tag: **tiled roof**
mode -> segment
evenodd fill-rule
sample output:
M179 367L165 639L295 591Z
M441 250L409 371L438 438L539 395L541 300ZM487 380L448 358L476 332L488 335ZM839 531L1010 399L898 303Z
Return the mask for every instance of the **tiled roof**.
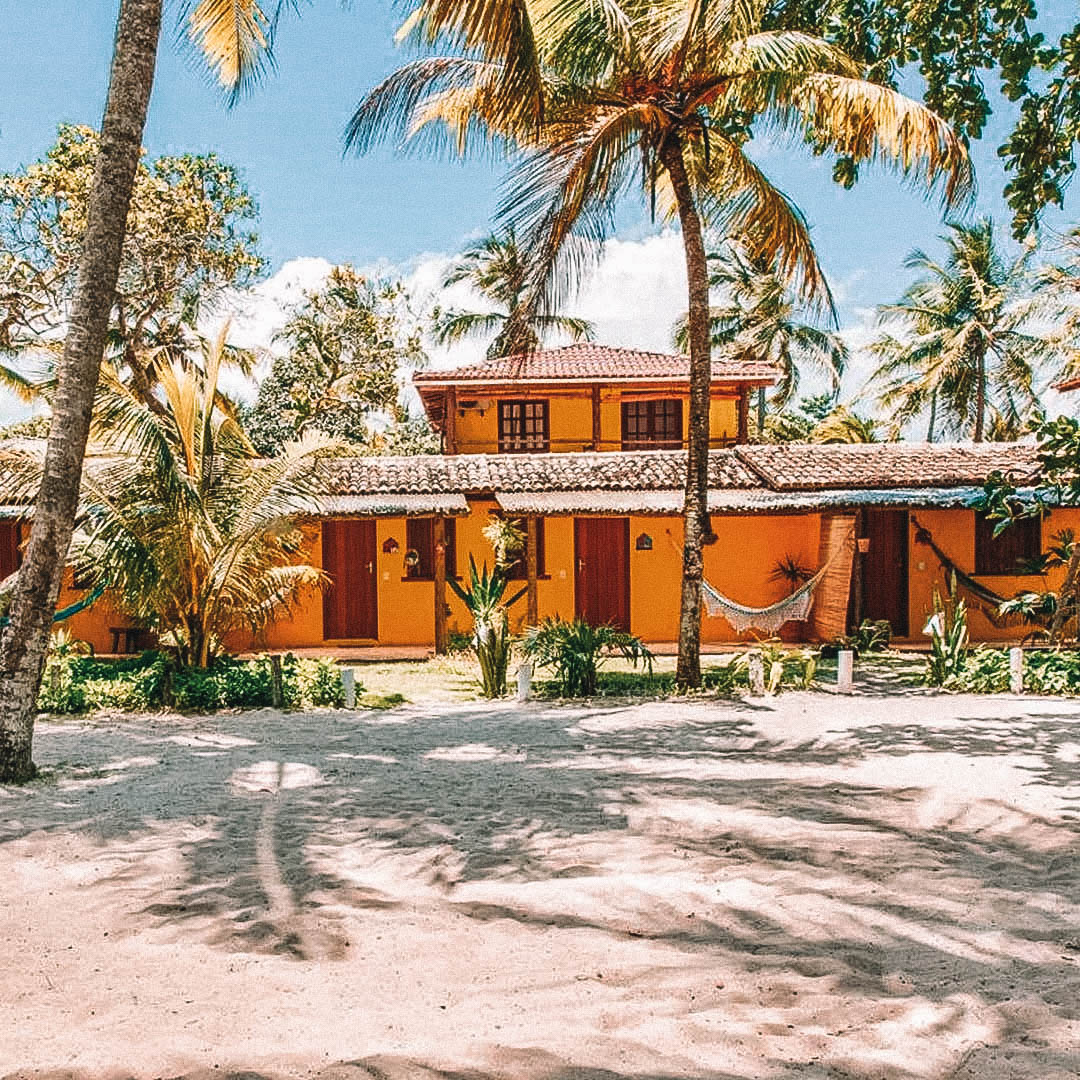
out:
M978 486L995 470L1004 473L1020 484L1035 482L1038 472L1038 450L1034 445L1019 443L945 444L883 443L821 445L801 444L739 446L736 453L771 489L778 491L831 489Z
M564 347L508 356L450 369L430 370L414 374L413 379L417 385L466 382L543 382L572 380L589 381L639 381L686 380L689 376L689 358L684 355L673 355L591 344L575 344ZM757 361L736 361L713 359L712 371L714 380L747 382L770 385L776 381L778 373L773 365Z

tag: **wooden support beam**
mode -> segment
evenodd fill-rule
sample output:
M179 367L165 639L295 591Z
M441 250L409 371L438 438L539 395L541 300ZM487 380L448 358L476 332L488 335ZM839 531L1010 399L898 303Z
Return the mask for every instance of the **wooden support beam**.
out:
M737 402L737 431L736 442L741 445L749 442L749 390L745 387L740 390Z
M457 418L457 386L449 386L446 391L444 401L445 412L443 429L444 445L444 453L452 455L457 453L457 434L456 430Z
M440 516L435 518L433 530L434 566L434 634L436 654L443 655L447 652L446 553L447 549L445 519Z
M526 621L528 626L536 626L539 622L538 593L538 542L539 531L537 517L529 516L526 521L527 542L526 547L527 601Z
M601 449L602 434L601 423L601 390L599 384L592 384L592 450L597 451Z

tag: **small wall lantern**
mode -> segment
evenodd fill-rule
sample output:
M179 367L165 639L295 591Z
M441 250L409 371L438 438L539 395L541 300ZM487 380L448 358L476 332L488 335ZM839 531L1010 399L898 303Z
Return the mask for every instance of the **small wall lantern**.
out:
M857 539L857 546L859 554L865 554L869 552L870 548L870 538L865 537Z
M653 538L644 532L637 537L635 545L637 551L651 551L653 548Z
M404 565L411 568L417 566L420 561L420 557L419 552L415 549L408 549L404 556Z
M384 542L382 546L383 553L389 555L393 555L399 550L400 546L397 540L393 537L389 537Z

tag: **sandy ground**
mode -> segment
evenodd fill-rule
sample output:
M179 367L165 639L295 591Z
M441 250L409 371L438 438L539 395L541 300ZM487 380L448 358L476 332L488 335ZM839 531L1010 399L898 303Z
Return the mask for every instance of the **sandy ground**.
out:
M47 776L25 789L0 789L0 1077L319 1077L323 1080L494 1080L656 1080L673 1078L1060 1079L1080 1076L1080 704L1057 701L916 696L847 698L791 693L773 701L578 707L447 704L377 713L122 719L40 726L36 751Z

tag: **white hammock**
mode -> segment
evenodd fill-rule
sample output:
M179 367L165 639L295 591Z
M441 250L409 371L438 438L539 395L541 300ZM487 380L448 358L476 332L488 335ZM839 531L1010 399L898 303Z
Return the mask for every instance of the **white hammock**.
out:
M787 621L805 621L809 615L814 599L814 591L829 568L827 563L821 570L791 594L778 602L763 608L754 608L739 604L722 595L705 579L702 583L704 603L710 617L723 617L739 635L752 627L770 634L777 632Z
M845 551L851 535L850 531L830 556L821 569L790 595L771 605L760 608L753 608L738 603L724 596L706 580L702 581L703 595L706 611L710 617L723 617L739 635L752 627L773 635L788 621L803 621L807 619L813 604L815 590L833 564Z

